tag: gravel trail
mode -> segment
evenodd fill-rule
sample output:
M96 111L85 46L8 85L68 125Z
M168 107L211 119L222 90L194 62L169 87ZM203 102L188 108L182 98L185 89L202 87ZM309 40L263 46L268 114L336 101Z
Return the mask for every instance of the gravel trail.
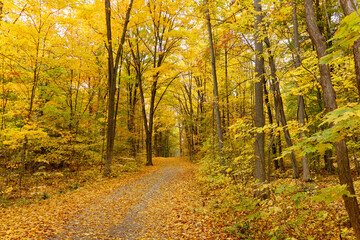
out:
M178 181L187 169L184 165L184 160L176 158L169 158L163 159L155 159L155 164L160 164L160 169L151 174L123 185L110 195L99 199L92 204L71 222L67 225L62 234L57 236L55 239L146 239L161 239L166 238L157 232L157 236L153 236L156 228L156 223L151 220L148 215L153 202L158 202L166 192L171 192L171 185ZM166 206L161 206L151 210L152 215L160 214L166 211Z

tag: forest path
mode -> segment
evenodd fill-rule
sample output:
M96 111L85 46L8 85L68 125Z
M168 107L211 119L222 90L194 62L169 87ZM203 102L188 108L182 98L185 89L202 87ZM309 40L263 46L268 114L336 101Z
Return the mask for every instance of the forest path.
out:
M107 196L100 197L89 205L64 228L61 234L57 235L54 239L209 239L215 237L211 233L208 238L202 234L212 232L210 228L205 231L204 220L190 208L195 202L196 197L194 181L194 177L195 166L184 159L176 158L154 158L154 164L156 169L152 172L130 181L113 191Z

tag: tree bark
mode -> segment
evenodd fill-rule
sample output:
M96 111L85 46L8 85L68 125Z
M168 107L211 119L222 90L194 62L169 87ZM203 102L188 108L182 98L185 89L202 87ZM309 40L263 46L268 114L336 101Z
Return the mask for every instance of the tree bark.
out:
M213 78L213 82L214 88L213 86L214 102L215 113L216 117L217 127L218 142L220 158L222 159L223 138L221 123L221 119L219 107L218 85L217 79L216 68L215 54L214 50L212 34L212 30L210 18L210 15L208 7L208 3L207 1L205 2L206 6L206 11L205 11L207 23L209 42L211 58L212 74Z
M310 37L316 48L318 59L326 55L326 43L318 27L316 22L314 8L312 0L304 0L306 22ZM355 195L355 193L349 162L347 149L345 140L344 139L335 143L337 156L338 174L340 180L340 184L345 184L350 194ZM327 112L331 112L337 108L335 93L332 85L329 65L324 65L319 63L320 77L321 86L323 90L325 107ZM352 197L345 195L343 195L344 204L350 218L350 221L355 233L356 238L360 240L360 211L358 202L356 196Z
M262 21L262 16L261 9L260 0L254 0L254 7L256 12L255 19L255 37L254 35L255 43L255 49L256 53L255 60L255 71L256 75L255 84L255 127L260 128L264 127L265 123L263 104L263 86L265 81L264 74L264 58L262 57L263 51L263 44L261 38L260 29L260 25ZM264 182L266 177L265 170L265 164L264 149L265 139L264 132L262 131L256 133L255 140L255 162L254 177L261 182Z
M0 23L3 19L3 1L0 1Z

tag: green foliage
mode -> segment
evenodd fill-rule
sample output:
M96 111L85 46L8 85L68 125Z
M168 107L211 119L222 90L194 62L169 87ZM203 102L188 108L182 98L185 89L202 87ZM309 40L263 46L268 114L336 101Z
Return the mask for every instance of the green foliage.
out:
M249 231L251 227L250 226L251 223L249 222L239 222L237 223L236 223L232 226L225 228L225 232L230 235L232 235L238 237L242 239L243 238L252 239L248 237L251 235L251 232Z
M42 197L41 195L40 200L45 200L51 197L51 195L47 194L49 193L43 192Z
M290 153L291 151L295 151L298 155L302 156L308 153L315 153L324 154L327 149L332 149L335 143L343 139L351 139L352 136L359 134L360 124L360 104L348 104L348 106L339 108L325 115L320 125L325 125L331 127L326 128L311 135L305 138L300 142L283 152L283 156Z
M68 190L72 191L77 190L80 186L80 184L76 182L74 184L67 187Z
M333 38L328 41L333 41L333 46L329 50L330 54L326 55L325 57L321 58L320 63L323 64L328 64L344 54L347 50L353 46L355 41L359 38L360 34L360 17L358 12L354 10L354 12L342 19L341 23L338 28Z
M337 185L333 186L327 187L323 189L315 196L310 199L317 202L324 202L327 204L328 204L341 198L341 196L345 195L350 197L351 196L352 196L347 189L347 186L345 185Z

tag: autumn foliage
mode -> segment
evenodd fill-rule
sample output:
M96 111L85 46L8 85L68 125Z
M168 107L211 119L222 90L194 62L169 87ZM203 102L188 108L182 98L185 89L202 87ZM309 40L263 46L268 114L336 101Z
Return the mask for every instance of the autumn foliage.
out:
M345 0L310 1L285 0L279 1L227 1L149 0L145 1L95 0L84 1L0 0L0 238L11 239L34 238L38 239L75 237L82 238L127 238L132 231L135 237L165 239L360 239L359 195L360 109L360 63L359 16L356 1Z

